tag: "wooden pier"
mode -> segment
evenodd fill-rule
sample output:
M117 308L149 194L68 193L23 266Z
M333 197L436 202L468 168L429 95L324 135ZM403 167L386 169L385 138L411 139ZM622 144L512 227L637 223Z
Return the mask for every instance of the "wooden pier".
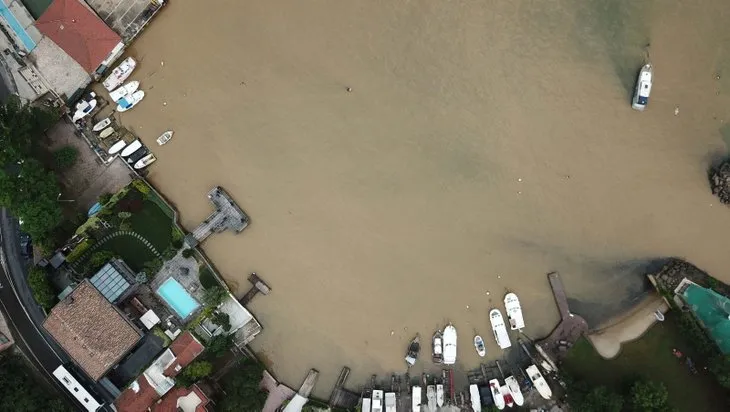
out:
M553 365L552 359L562 358L570 347L581 337L588 331L588 324L581 316L571 313L569 307L567 296L563 285L557 272L548 273L548 277L561 317L561 321L548 337L536 343L536 348L544 358L547 354L547 360Z
M249 224L249 217L233 200L228 193L224 191L221 187L214 187L208 194L208 198L214 204L215 211L196 228L189 234L185 238L185 242L191 249L206 240L211 234L217 233L221 233L226 230L232 230L237 233L243 231Z
M264 295L268 295L271 290L269 286L254 272L249 275L248 280L252 284L251 288L247 292L239 301L241 305L246 305L259 293Z
M343 367L330 396L328 403L331 408L338 408L351 409L355 407L359 401L360 398L358 394L352 392L344 389L344 385L351 370L347 367Z

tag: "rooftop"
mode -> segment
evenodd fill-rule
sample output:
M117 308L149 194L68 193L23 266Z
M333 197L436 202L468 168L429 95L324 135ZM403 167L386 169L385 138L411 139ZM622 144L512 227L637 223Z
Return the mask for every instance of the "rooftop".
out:
M92 379L98 380L113 366L134 347L141 337L140 332L86 279L70 294L53 308L43 324L44 327L59 344Z
M93 285L102 293L106 299L113 303L120 299L131 286L131 282L127 280L116 264L112 261L105 264L90 280Z
M36 28L44 35L49 38L77 62L89 73L93 73L110 54L121 41L120 37L114 32L87 6L81 0L55 0L35 23Z
M178 388L168 393L157 403L152 408L152 412L202 412L206 411L205 406L209 403L209 399L197 385L194 385L189 388Z

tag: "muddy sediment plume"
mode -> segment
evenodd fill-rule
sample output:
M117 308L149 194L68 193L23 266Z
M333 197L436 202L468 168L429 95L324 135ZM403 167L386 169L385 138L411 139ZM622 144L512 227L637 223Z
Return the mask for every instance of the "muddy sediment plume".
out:
M713 194L717 196L723 204L730 204L730 160L727 160L712 170L710 176L710 184Z

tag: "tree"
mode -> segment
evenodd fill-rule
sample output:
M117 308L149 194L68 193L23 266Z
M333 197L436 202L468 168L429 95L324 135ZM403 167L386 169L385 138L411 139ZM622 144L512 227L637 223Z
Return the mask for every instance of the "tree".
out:
M258 411L262 409L268 395L261 390L259 386L263 373L263 367L251 360L246 360L241 366L233 369L222 378L219 382L223 389L221 393L221 397L216 404L220 411L225 412L252 411Z
M205 290L203 299L206 306L211 307L217 307L228 296L228 292L222 287L219 285Z
M212 315L211 320L212 322L222 327L224 331L228 332L231 328L230 320L230 316L226 313L222 312L216 312Z
M106 204L111 200L112 196L110 193L104 193L99 196L98 201L101 205L105 205Z
M94 272L101 268L105 264L115 257L114 253L110 251L100 251L92 254L88 261L86 265L85 271L90 274L90 272Z
M56 301L56 295L53 287L45 272L41 268L34 267L30 269L28 276L28 283L33 293L34 298L44 309L49 310L53 307Z
M71 408L63 402L60 394L56 392L46 392L49 386L37 380L29 372L32 368L25 364L22 357L12 354L9 351L0 355L0 411L54 412L71 412Z
M710 361L709 371L713 373L715 377L719 384L726 388L730 388L730 355L718 355Z
M57 168L61 170L71 168L75 164L78 157L78 151L75 147L68 145L70 146L65 146L53 152L54 162Z
M234 345L233 336L228 334L220 334L213 337L208 344L206 348L207 352L211 355L217 358L224 356Z
M619 412L622 410L624 403L624 398L619 394L613 392L604 386L599 386L594 388L586 394L579 406L574 410L578 410L586 412Z
M180 374L176 378L176 382L179 386L188 387L190 386L199 380L210 375L212 371L213 367L211 363L207 361L194 361L182 370Z
M181 253L182 257L186 258L186 259L191 257L192 256L194 252L193 249L189 248L185 248Z
M632 385L630 393L630 400L632 408L637 411L644 411L648 412L653 411L666 411L670 410L668 402L668 392L663 383L643 380L639 380Z

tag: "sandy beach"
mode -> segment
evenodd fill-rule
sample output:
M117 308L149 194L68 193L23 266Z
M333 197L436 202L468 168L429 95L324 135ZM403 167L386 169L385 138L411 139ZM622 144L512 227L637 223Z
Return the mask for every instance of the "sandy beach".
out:
M675 0L648 2L578 0L494 2L384 1L221 1L213 2L171 2L129 51L142 62L134 75L148 95L138 107L122 116L122 122L141 136L158 157L149 178L180 210L183 225L191 229L211 212L205 193L214 185L222 185L252 217L252 224L240 235L215 235L202 247L240 296L247 289L246 274L256 270L274 289L270 296L255 298L251 308L266 330L252 344L280 380L296 387L311 366L322 371L315 394L326 397L342 365L352 367L351 386L363 383L371 375L405 370L403 356L408 340L417 332L426 337L450 320L460 332L458 367L472 368L479 360L470 342L475 331L485 336L490 359L502 356L491 336L486 314L491 306L501 307L504 290L514 290L521 298L530 337L546 335L559 319L545 274L558 270L578 312L595 325L637 302L645 287L644 269L655 258L679 255L724 281L730 281L725 237L730 224L730 211L709 193L706 168L727 150L721 131L730 117L730 31L727 1L712 0L697 8ZM655 83L649 108L643 114L630 109L630 92L647 50L655 67ZM166 129L175 129L174 141L158 149L154 139Z

